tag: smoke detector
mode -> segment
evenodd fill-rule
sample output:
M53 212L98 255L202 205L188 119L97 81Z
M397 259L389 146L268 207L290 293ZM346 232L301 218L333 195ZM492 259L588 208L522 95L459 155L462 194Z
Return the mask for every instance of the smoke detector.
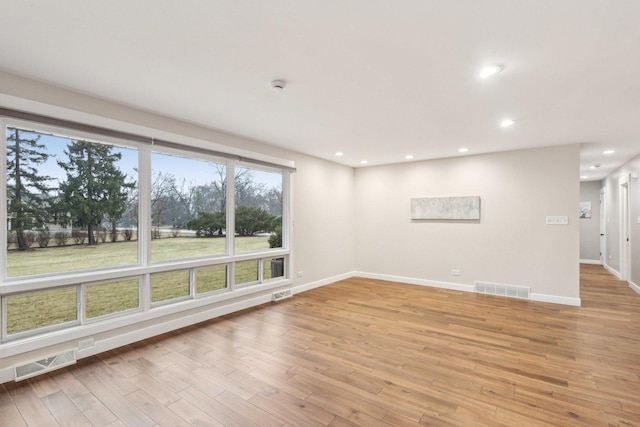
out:
M271 87L274 91L278 91L278 92L283 90L285 86L285 82L282 80L273 80L271 83Z

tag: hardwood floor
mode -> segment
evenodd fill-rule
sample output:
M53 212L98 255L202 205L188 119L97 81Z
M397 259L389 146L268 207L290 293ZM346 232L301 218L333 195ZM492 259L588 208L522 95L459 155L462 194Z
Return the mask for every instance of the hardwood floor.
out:
M77 365L22 382L0 385L0 426L66 426L75 425L116 426L192 425L205 426L286 426L523 425L640 425L640 296L599 266L581 266L582 308L571 307L355 278L310 291L275 304L268 304L207 322L80 361Z

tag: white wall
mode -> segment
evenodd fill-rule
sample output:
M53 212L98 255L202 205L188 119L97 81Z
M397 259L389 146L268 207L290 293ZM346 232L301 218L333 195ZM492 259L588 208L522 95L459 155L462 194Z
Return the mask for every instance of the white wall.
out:
M602 181L605 191L606 229L605 228L606 239L607 257L605 266L615 274L619 275L621 266L620 235L620 179L628 180L629 193L630 225L629 235L630 243L630 282L635 286L636 290L640 291L640 180L636 177L640 176L640 157L639 155L619 168Z
M579 218L580 230L580 260L584 262L599 263L600 255L600 195L601 185L599 181L580 182L580 202L591 202L592 212L591 218Z
M295 179L293 197L294 219L293 235L294 265L294 280L296 286L321 281L334 276L353 271L355 264L355 200L354 169L302 155L293 155L297 169ZM297 276L302 272L302 277Z
M579 146L570 146L520 151L357 169L356 174L356 205L357 215L356 238L356 264L359 271L405 278L416 281L423 280L471 286L475 280L531 287L531 293L555 296L558 303L564 299L579 304L579 228L578 219L579 185ZM479 223L432 221L410 221L410 198L443 196L481 196L481 219ZM546 215L569 215L569 225L561 226L544 225ZM460 269L461 276L452 276L452 269Z

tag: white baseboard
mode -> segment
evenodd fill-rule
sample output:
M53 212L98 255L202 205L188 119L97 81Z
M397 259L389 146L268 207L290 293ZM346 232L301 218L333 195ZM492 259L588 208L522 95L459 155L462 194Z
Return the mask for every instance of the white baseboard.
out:
M354 276L373 279L396 282L416 285L427 286L465 292L474 292L474 286L447 282L443 282L397 276L374 273L359 272L355 272Z
M356 276L354 272L349 272L324 279L317 281L305 284L291 287L292 294L296 294L310 290L337 282L343 280Z
M619 272L607 265L606 262L602 266L606 269L617 278L620 280L621 276Z
M631 281L627 283L629 283L629 287L637 293L640 294L640 286L639 286Z
M534 301L552 303L573 306L577 306L577 307L581 306L581 298L574 298L542 294L534 293L530 293L530 300Z
M578 261L582 264L588 264L597 265L601 265L601 261L599 260L585 259L581 259Z
M470 285L460 284L419 279L364 272L356 272L355 275L359 277L390 281L410 284L427 286L451 290L469 292L474 292L474 286ZM531 293L529 300L533 301L553 303L574 306L581 306L581 302L580 298L574 298L550 295L543 294Z

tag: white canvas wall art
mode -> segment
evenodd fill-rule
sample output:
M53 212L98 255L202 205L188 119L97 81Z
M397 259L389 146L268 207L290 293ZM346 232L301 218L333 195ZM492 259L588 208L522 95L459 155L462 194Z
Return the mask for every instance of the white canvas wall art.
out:
M411 198L411 220L480 220L480 196L469 196L467 197L445 197Z

